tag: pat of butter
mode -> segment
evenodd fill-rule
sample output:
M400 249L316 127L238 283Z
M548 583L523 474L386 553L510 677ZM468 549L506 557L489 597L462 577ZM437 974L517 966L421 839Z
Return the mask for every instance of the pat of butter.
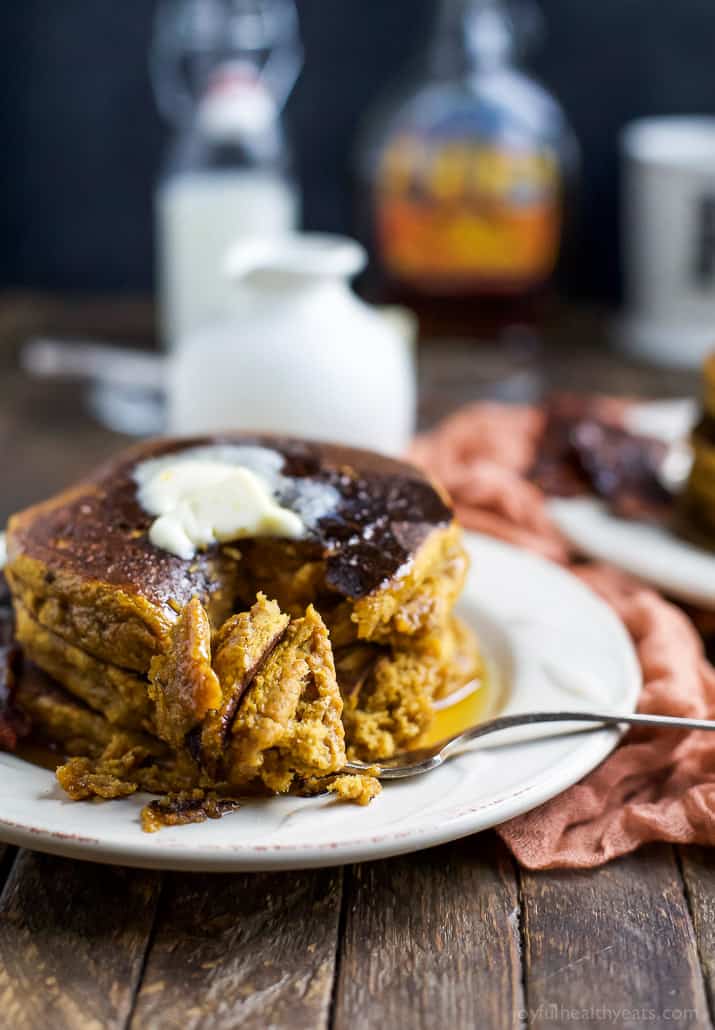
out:
M246 537L269 536L298 538L304 535L306 527L299 515L277 502L267 481L257 473L241 465L205 458L178 457L174 462L161 462L141 482L138 496L141 504L150 514L157 516L150 529L149 538L154 545L188 561L197 551L216 543L232 541Z

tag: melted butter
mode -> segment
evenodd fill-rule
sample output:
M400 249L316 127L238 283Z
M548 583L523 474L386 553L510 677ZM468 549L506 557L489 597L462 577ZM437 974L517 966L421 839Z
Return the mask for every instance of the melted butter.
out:
M297 539L306 535L318 519L335 509L339 497L331 485L307 479L292 479L281 474L284 458L270 449L254 446L217 445L185 449L139 463L134 470L138 501L147 513L156 517L148 533L153 545L188 561L199 551L218 543L232 542L246 537L269 536Z
M149 538L154 545L188 561L197 551L214 543L264 535L297 538L304 534L305 527L299 516L277 503L271 494L269 486L257 474L246 468L218 462L178 460L148 479L140 491L140 501L147 511L157 516L150 529Z

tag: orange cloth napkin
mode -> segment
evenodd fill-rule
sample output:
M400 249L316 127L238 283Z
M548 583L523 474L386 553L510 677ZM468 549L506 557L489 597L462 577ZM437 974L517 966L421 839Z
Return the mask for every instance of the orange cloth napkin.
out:
M462 409L430 433L415 440L410 457L442 481L452 495L458 517L466 528L484 532L530 549L567 566L615 608L630 633L640 659L644 685L638 708L640 712L715 718L715 669L707 662L699 635L683 612L653 591L606 565L573 564L575 556L550 519L543 493L526 479L545 422L538 409L481 403ZM499 832L517 859L530 869L595 867L651 841L715 844L715 732L641 729L631 731L613 753L583 781L536 809L501 826Z

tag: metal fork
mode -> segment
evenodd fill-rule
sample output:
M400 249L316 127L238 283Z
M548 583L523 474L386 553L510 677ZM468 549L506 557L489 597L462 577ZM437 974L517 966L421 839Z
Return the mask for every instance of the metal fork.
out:
M348 762L341 771L348 773L368 773L384 780L408 778L434 770L459 751L463 745L491 734L516 727L541 723L568 722L596 723L595 729L605 726L651 726L690 730L715 730L715 720L706 720L654 715L557 711L524 713L498 717L483 722L439 743L405 752L376 763Z

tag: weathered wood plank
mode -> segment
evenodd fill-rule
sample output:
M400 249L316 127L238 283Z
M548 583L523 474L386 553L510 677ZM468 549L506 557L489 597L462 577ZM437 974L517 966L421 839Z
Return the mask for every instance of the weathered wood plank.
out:
M0 900L0 1009L2 1025L18 1030L103 1030L124 1027L130 1011L152 923L161 880L157 874L70 861L21 850L10 874Z
M627 1028L689 1026L707 1029L710 1025L704 988L687 902L672 848L656 845L596 870L521 874L528 1027L549 1029L563 1025L595 1026L612 1025Z
M334 971L343 876L340 870L229 876L181 875L167 876L152 944L131 1025L135 1028L201 1030L282 1028L314 1030L327 1026Z
M681 866L693 921L699 956L709 1002L711 1014L715 1012L715 854L713 850L694 847L681 847L679 851Z
M11 865L17 849L10 845L0 844L0 888L10 872Z
M480 1027L496 1030L518 1026L516 1014L522 1006L519 947L517 883L512 861L492 834L483 835L417 855L355 867L346 889L346 921L338 979L334 1023L336 1030L365 1030L377 1027L409 1027L414 1030L442 1027L458 1030Z

